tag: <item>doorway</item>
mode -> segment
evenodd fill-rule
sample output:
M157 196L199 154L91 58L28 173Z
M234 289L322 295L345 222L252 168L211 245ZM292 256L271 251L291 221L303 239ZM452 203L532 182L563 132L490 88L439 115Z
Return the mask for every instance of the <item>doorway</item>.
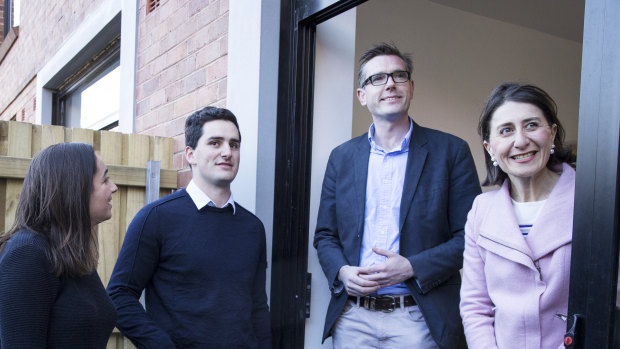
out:
M402 50L413 54L416 88L410 114L421 125L453 133L469 142L480 175L484 170L481 147L475 130L480 110L492 88L502 81L529 82L540 86L549 92L559 105L561 119L567 131L567 142L576 146L579 110L581 69L581 31L577 34L546 32L531 23L516 24L514 18L505 18L513 9L504 9L503 18L491 17L480 8L458 9L453 1L390 1L391 12L382 1L331 1L329 6L312 1L304 2L303 11L286 12L283 4L282 13L295 13L288 24L295 23L288 39L283 37L280 52L290 54L281 56L280 64L287 63L290 76L280 76L280 85L288 80L288 90L279 92L279 116L289 120L279 120L279 159L286 159L286 168L278 166L276 178L287 178L287 187L299 190L276 189L276 199L292 209L274 210L274 269L272 274L275 282L285 274L296 277L296 290L280 292L278 296L296 298L294 318L283 319L284 307L272 304L275 344L280 347L319 348L324 316L329 295L325 280L316 259L316 253L311 245L324 167L331 148L366 131L371 122L368 112L361 108L354 96L357 57L374 42L392 41ZM290 263L292 251L278 252L281 244L290 247L293 241L298 249L294 252L296 263ZM307 289L306 275L300 275L302 270L312 273L311 293L299 292ZM288 267L276 267L277 254L287 255ZM325 81L333 82L326 88L321 88ZM287 232L278 231L278 221ZM581 18L583 22L583 0Z

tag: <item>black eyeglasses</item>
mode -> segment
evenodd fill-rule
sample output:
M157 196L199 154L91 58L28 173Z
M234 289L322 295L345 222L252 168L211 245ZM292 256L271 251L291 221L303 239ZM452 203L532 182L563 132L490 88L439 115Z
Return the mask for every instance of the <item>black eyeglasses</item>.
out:
M402 83L406 82L410 80L410 72L406 71L395 71L391 73L380 73L372 75L366 79L362 85L362 88L369 83L374 86L378 86L385 85L387 82L389 77L391 77L395 83Z

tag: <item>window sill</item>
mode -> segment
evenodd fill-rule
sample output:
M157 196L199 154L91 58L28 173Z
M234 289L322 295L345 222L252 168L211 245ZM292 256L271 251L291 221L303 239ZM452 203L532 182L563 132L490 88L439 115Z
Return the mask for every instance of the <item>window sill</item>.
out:
M0 45L0 64L1 64L4 58L9 51L16 39L17 39L19 31L19 27L17 26L12 28L4 39L4 40Z

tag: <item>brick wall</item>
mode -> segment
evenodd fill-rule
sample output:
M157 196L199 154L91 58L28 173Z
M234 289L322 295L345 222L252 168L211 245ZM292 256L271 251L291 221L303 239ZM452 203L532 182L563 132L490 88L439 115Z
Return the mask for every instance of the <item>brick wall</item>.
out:
M176 0L162 1L160 6L146 16L146 0L141 0L140 4L137 61L136 122L136 132L151 135L174 137L174 167L179 169L188 167L183 155L184 147L184 123L187 116L193 112L208 105L224 107L226 103L226 91L228 24L228 0ZM190 174L186 171L180 171L180 185L186 184Z
M17 120L21 120L23 111L24 121L33 122L35 114L32 107L36 107L35 96L36 74L57 51L87 15L97 8L99 1L95 0L58 0L54 1L42 0L21 1L21 19L18 37L0 65L0 120L10 120L15 114Z
M228 0L161 0L159 8L146 15L146 0L140 0L138 19L136 103L136 133L171 137L175 139L174 167L182 170L188 167L183 156L184 146L184 123L187 115L207 105L226 106L226 91L228 24ZM8 120L15 116L17 120L33 122L36 108L36 74L56 52L88 15L92 14L99 4L97 0L31 0L22 2L22 14L19 36L0 66L0 105L0 120ZM181 173L181 183L185 183L190 173Z

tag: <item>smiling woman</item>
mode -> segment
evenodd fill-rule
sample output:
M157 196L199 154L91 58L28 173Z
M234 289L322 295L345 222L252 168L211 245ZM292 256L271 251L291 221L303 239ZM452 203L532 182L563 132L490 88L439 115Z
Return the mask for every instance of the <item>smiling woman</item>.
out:
M96 270L98 257L97 240L93 229L95 225L111 217L111 196L118 188L108 179L106 167L90 145L81 143L64 143L50 146L34 156L25 177L16 210L15 223L11 229L0 237L0 342L3 348L105 348L116 319L116 312L104 289Z
M465 246L460 309L469 348L563 348L563 336L566 328L565 317L568 311L568 292L571 255L575 171L567 163L575 161L574 156L563 148L563 129L557 116L555 103L547 93L534 85L502 84L493 91L480 118L479 130L485 150L487 173L485 185L501 184L500 189L479 195L474 202L465 227Z

